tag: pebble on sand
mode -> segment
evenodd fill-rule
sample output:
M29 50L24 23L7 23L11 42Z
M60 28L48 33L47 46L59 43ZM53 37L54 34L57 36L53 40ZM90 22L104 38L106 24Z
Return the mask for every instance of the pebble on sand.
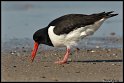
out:
M10 52L12 55L16 53L16 51L12 51Z
M96 51L92 50L93 51L89 51L93 53Z
M96 48L100 48L100 46L96 46Z

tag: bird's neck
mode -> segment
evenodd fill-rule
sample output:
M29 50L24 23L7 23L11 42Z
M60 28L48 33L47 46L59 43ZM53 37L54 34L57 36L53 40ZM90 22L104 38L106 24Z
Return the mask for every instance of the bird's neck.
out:
M53 45L48 34L48 27L46 27L45 30L46 34L44 34L45 38L45 42L42 44L50 45L48 46L53 46Z

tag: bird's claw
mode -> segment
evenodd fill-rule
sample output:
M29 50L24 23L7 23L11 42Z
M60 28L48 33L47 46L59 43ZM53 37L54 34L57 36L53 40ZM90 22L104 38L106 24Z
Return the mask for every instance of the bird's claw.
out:
M59 61L54 62L57 64L63 64L67 63L67 61L61 60Z

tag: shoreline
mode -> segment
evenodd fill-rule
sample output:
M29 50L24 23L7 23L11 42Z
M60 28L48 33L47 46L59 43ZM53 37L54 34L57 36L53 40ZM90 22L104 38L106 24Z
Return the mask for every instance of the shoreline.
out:
M6 52L2 52L1 60L2 65L2 69L1 74L2 72L1 81L4 82L13 82L18 81L18 82L22 81L23 82L30 82L34 81L39 82L66 82L64 81L71 82L114 82L122 82L123 80L123 51L121 48L103 49L99 49L91 49L90 50L86 49L79 49L81 50L77 52L74 50L71 51L71 55L69 57L67 64L65 64L59 65L54 63L55 61L60 59L61 57L62 59L65 52L64 50L45 50L41 52L39 51L33 63L30 62L30 51L19 51L14 53Z

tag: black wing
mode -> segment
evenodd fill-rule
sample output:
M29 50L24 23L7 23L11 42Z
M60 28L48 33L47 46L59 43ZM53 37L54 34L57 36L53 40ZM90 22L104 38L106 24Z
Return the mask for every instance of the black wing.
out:
M54 31L55 34L59 35L63 34L67 34L75 29L86 26L87 25L93 24L97 21L103 18L104 17L108 18L107 17L107 16L111 17L110 16L109 14L113 12L114 11L110 12L105 13L105 12L94 14L89 15L79 14L71 14L65 15L56 19L51 22L48 26L55 26ZM110 15L115 15L116 14L112 14Z

